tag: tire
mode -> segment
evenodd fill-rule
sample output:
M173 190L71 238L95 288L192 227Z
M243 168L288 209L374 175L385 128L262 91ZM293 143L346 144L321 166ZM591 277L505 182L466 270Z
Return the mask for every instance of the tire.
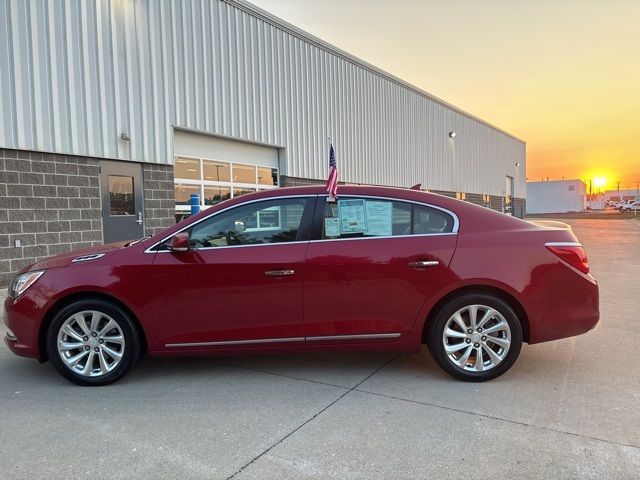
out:
M55 315L48 328L46 338L46 347L49 359L59 374L71 382L83 386L101 386L110 384L122 378L141 357L141 341L136 327L127 314L115 305L107 301L98 299L83 299L75 302L65 307ZM83 321L85 329L80 325Z
M499 298L488 294L468 294L451 300L440 309L431 325L427 341L428 347L437 363L443 370L456 379L472 382L480 382L493 379L505 373L515 362L520 352L522 344L522 325L516 314L508 304ZM481 327L479 332L472 324L472 313L475 308L476 314L476 327ZM489 318L483 323L485 316ZM463 330L462 325L468 327Z

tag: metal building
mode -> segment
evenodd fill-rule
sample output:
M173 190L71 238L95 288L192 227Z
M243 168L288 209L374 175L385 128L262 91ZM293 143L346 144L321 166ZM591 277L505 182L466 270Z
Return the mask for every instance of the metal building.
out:
M333 138L342 182L403 186L422 183L424 188L520 215L524 210L525 184L525 142L307 33L242 0L126 0L82 1L60 0L3 0L0 4L0 200L0 276L42 256L63 251L78 243L89 244L152 233L174 221L191 192L199 192L204 206L247 191L321 181L327 174L327 137Z
M586 186L584 182L578 179L567 180L526 182L527 196L527 212L531 214L580 212L586 209L587 201L587 197Z

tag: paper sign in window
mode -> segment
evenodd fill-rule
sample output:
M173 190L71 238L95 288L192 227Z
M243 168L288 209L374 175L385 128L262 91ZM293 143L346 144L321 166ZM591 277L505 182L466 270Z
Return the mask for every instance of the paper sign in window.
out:
M340 223L339 218L335 217L336 218L325 218L324 221L325 237L340 237Z
M366 206L366 212L367 227L366 234L373 236L392 236L392 202L388 201L371 201L367 200L365 204Z
M367 229L366 226L365 199L351 199L349 200L339 200L338 202L340 221L340 230L341 234L365 233Z

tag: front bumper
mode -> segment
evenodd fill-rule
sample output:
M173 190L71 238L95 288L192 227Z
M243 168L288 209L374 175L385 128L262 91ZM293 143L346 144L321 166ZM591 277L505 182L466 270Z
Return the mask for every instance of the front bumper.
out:
M4 342L13 353L20 356L36 358L41 357L38 339L40 320L41 313L33 300L25 293L15 300L7 296L4 303L4 322L8 331L4 338Z

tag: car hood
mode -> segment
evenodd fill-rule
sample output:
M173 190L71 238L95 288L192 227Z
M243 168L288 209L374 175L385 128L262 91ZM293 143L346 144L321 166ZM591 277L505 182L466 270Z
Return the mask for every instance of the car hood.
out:
M106 255L94 260L87 260L80 262L83 264L103 259L116 251L126 247L131 241L125 241L123 242L118 242L97 246L74 250L50 257L35 263L23 269L20 273L23 273L27 271L42 270L67 266L75 259L82 256L101 253Z

